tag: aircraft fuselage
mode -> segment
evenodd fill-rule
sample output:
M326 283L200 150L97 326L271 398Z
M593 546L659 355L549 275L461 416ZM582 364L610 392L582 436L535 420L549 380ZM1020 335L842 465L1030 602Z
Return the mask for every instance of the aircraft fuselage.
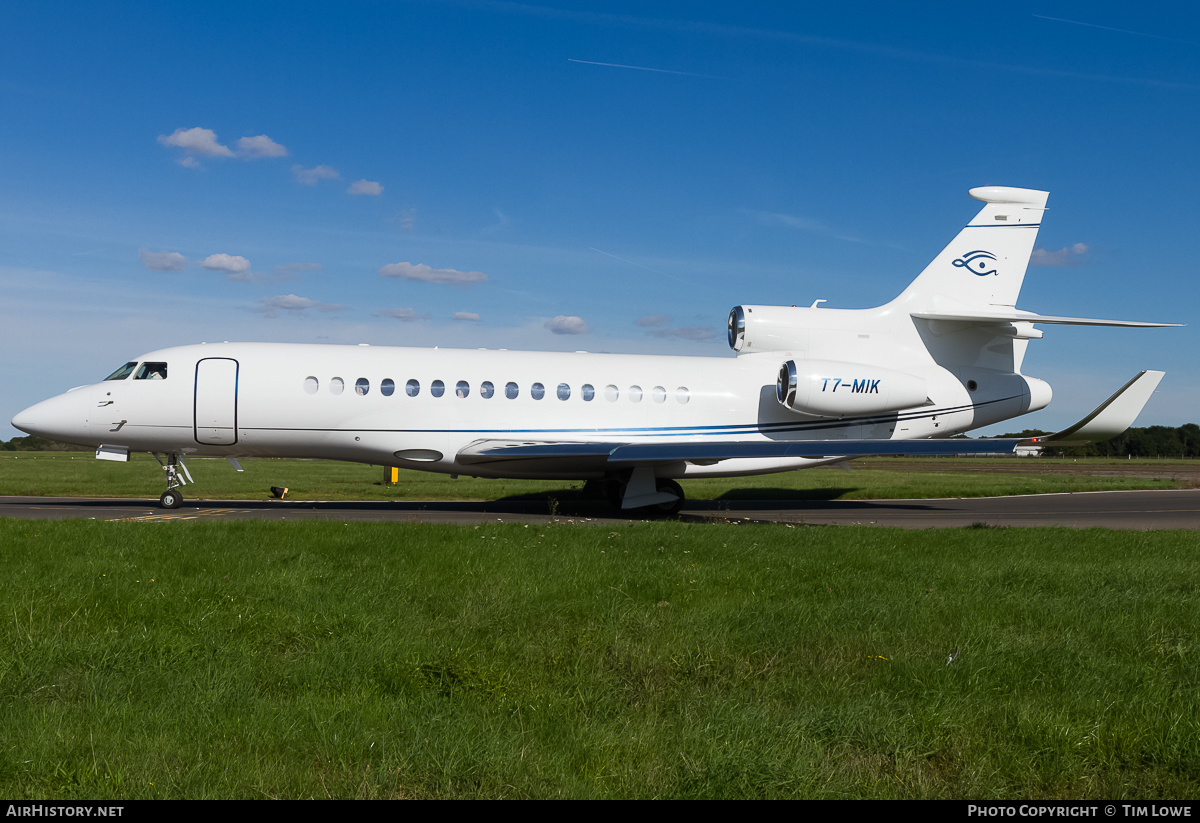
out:
M138 378L135 373L76 389L28 409L13 422L24 429L36 419L38 433L58 440L137 451L239 457L305 457L388 465L479 476L585 478L604 476L604 468L592 461L510 461L499 464L462 463L456 456L475 441L666 442L773 440L905 439L945 437L1030 411L1029 378L980 370L979 388L970 392L961 379L935 363L916 370L930 389L929 403L899 412L822 417L800 414L779 404L776 377L789 351L726 357L696 357L252 343L227 343L176 347L140 356L138 365L162 364L166 377ZM805 458L760 459L660 468L657 476L735 475L786 470L828 461ZM846 364L821 377L819 386L831 397L879 393L882 370Z

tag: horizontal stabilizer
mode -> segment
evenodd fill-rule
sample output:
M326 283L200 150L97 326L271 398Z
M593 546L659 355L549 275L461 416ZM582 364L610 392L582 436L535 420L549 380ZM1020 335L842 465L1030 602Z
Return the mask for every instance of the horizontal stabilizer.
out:
M914 312L911 316L921 319L965 322L983 325L1019 322L1064 325L1078 325L1124 327L1163 327L1178 326L1183 324L1161 323L1038 315L1034 313L1014 310L1006 312Z
M1024 444L1070 444L1103 441L1121 434L1131 426L1144 407L1162 379L1164 372L1147 370L1141 372L1090 414L1074 425L1054 434L1023 441Z

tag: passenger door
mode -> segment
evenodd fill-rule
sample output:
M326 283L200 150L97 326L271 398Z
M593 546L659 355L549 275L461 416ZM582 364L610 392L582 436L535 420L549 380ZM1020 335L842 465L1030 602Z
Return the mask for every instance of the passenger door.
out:
M194 407L194 434L196 442L206 445L234 445L237 441L237 393L239 366L238 361L230 358L206 358L197 362Z

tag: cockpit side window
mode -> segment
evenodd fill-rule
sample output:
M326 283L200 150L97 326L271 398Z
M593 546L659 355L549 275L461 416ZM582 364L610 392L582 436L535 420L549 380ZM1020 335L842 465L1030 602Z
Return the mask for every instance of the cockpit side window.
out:
M105 381L122 380L129 376L133 372L137 365L137 361L133 361L125 364L104 379Z
M146 379L157 380L167 379L167 364L164 362L145 362L140 367L134 377L135 380L142 380Z

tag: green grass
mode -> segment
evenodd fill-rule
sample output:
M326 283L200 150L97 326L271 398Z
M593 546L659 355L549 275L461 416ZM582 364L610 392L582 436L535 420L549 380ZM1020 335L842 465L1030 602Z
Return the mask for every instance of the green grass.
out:
M0 796L12 798L256 798L645 797L1182 798L1200 792L1200 668L1196 638L1200 568L1193 533L993 529L911 530L653 523L622 527L297 523L122 523L0 521Z
M823 468L753 477L683 480L684 490L691 499L873 499L989 496L1015 494L1161 488L1176 488L1176 480L1086 475L1086 467L1077 474L1038 473L1039 461L989 459L958 461L875 460L849 464L851 469ZM244 460L241 474L222 459L198 459L186 461L197 483L183 489L187 497L213 499L266 499L271 486L289 487L291 499L352 500L496 499L524 495L554 496L566 500L582 486L582 482L478 479L402 470L397 486L385 485L382 467L324 461L286 460ZM166 488L161 469L150 455L136 454L129 464L95 460L90 453L17 452L0 454L0 494L156 498ZM1026 467L1029 473L1015 474L989 471L1000 465ZM960 467L954 471L909 470L943 465ZM1169 461L1143 461L1159 469ZM1103 466L1103 461L1087 461L1084 467Z

